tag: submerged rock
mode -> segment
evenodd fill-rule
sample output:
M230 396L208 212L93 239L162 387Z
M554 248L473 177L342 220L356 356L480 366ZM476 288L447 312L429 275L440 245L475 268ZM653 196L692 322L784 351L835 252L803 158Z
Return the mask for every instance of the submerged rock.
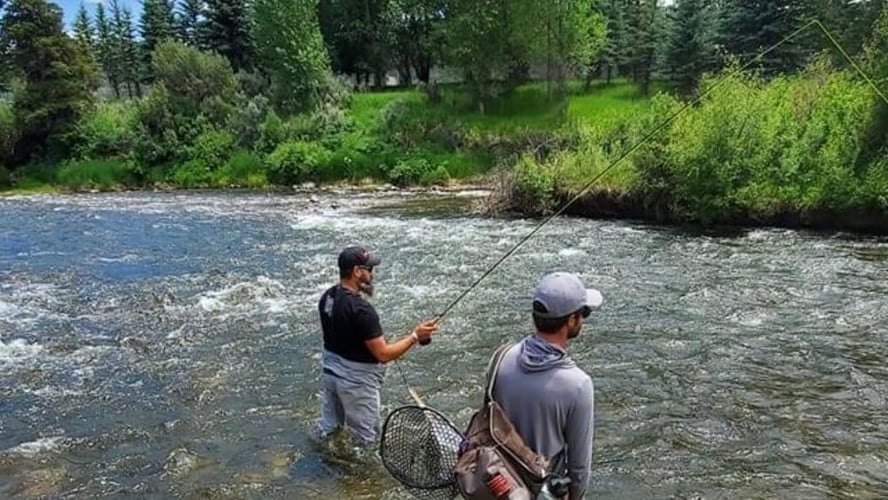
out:
M170 453L163 467L166 474L177 476L182 476L195 469L198 464L199 457L185 448L179 448Z

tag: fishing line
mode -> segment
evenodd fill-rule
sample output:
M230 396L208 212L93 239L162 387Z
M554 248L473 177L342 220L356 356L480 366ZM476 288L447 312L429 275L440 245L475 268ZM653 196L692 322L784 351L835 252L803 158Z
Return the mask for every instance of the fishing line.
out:
M884 102L888 105L888 99L875 83L846 52L831 33L823 25L819 20L814 19L777 42L737 69L726 74L692 100L687 102L661 122L630 148L626 150L583 186L581 190L552 214L547 217L523 237L437 315L436 321L440 322L456 305L472 291L488 276L494 272L502 263L545 226L579 199L605 175L623 160L649 141L661 131L729 79L742 73L767 55L796 37L813 26L817 26L827 38ZM420 406L425 406L420 397L409 383L405 374L398 366L403 382L414 401Z

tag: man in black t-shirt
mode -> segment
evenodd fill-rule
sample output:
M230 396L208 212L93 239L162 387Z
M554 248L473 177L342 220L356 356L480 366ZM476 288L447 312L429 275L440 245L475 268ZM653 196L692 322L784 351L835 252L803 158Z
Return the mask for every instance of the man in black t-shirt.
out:
M318 308L323 335L322 383L323 387L320 434L325 437L343 425L347 428L356 444L363 446L374 443L380 431L379 417L380 391L385 376L385 364L401 357L414 345L430 338L437 328L435 319L417 324L408 336L392 343L386 342L376 310L363 296L373 296L373 270L381 260L360 246L346 247L339 256L340 283L326 290L319 301Z

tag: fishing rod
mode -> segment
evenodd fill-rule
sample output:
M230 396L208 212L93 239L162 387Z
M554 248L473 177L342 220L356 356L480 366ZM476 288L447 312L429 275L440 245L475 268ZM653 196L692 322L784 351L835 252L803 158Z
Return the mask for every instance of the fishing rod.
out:
M525 235L437 315L434 322L439 323L451 310L525 243L550 222L563 213L617 165L653 138L666 127L729 79L742 73L772 52L814 26L818 27L839 52L884 102L888 106L888 98L850 56L819 20L815 18L766 49L745 64L721 77L712 85L693 99L687 102L661 122L585 184L579 192ZM425 407L423 401L409 383L403 371L398 366L398 370L410 396L421 407ZM430 338L425 344L431 343Z

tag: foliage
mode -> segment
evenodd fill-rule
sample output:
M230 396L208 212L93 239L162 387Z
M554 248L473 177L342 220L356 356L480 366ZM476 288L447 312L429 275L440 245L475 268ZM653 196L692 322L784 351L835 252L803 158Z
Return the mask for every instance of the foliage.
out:
M129 152L133 142L137 115L135 106L119 102L106 102L100 103L79 121L76 128L77 137L74 143L74 155L79 158L107 158L125 155Z
M274 100L277 108L287 113L309 110L324 101L324 94L330 83L329 61L318 26L317 15L317 0L254 0L254 35L259 56L272 79L274 88Z
M70 134L78 118L92 104L91 92L97 83L96 69L89 57L63 32L61 10L43 0L13 0L8 5L0 27L0 46L14 72L21 77L23 87L15 93L13 105L17 131L17 137L10 164L17 165L41 155L64 157L70 142Z

